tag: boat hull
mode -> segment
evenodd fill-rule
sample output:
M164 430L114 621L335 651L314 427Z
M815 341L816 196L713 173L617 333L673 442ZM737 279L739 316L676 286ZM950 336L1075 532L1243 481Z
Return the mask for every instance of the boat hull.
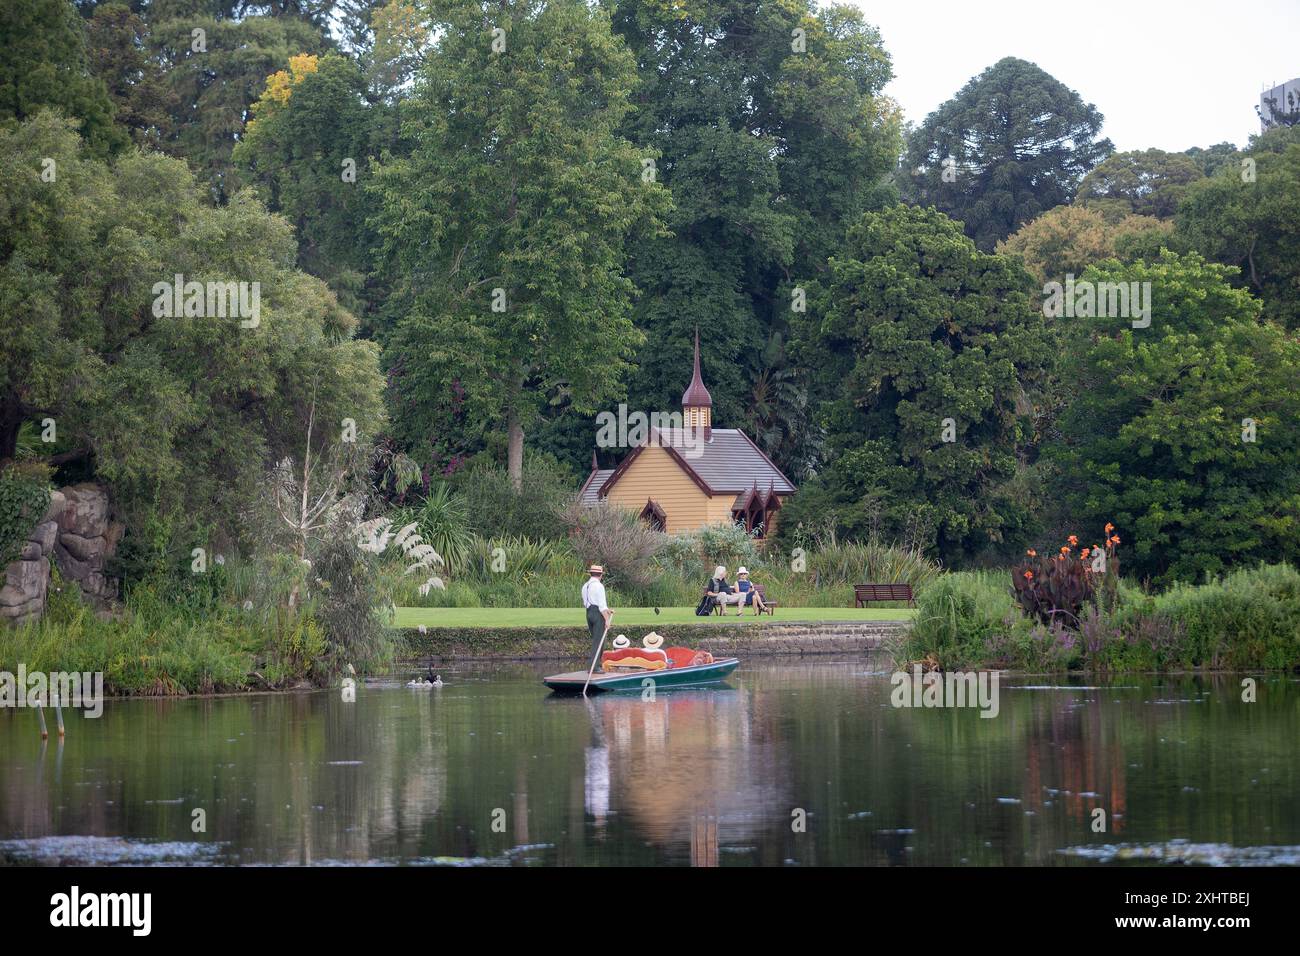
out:
M596 673L592 675L588 692L641 691L646 687L646 680L653 681L653 686L658 689L702 686L721 682L735 670L739 663L737 658L728 658L700 665L651 671L640 671L620 673ZM543 678L543 683L556 693L581 693L587 680L586 670L553 675Z

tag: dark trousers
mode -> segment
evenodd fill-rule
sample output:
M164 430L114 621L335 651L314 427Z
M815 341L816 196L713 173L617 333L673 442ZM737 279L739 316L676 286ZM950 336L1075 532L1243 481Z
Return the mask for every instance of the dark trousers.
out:
M595 656L605 631L605 622L603 614L599 608L593 605L586 608L586 617L591 639L591 651L588 657L589 663Z

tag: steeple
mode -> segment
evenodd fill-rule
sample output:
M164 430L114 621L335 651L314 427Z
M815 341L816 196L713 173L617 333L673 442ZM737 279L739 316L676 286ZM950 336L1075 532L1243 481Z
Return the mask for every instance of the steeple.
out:
M711 437L711 413L712 399L702 380L700 364L699 336L697 327L695 335L694 362L692 381L682 397L683 415L683 423L686 428L703 428L706 441Z

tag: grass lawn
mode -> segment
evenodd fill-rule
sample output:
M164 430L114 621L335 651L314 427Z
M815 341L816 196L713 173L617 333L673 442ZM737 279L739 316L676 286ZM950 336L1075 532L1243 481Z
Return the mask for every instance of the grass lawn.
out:
M735 617L733 608L724 618L716 615L696 617L693 607L662 607L658 616L651 607L625 607L616 609L612 627L664 624L730 624L742 620L746 623L792 623L797 622L910 620L916 611L905 607L856 609L848 607L797 608L777 607L775 616L763 615L756 618L748 608L742 619ZM397 627L413 627L420 626L457 628L552 627L586 627L584 614L581 608L432 608L400 607L395 614Z

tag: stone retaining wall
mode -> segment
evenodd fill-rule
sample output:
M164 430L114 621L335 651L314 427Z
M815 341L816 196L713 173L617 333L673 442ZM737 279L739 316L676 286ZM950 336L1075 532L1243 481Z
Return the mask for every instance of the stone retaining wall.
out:
M860 655L888 645L900 638L908 623L901 621L875 621L867 622L834 622L685 625L662 626L666 644L690 646L719 656L763 656ZM590 654L590 639L583 628L542 628L405 628L408 658L420 660L510 660L580 658ZM647 625L619 628L636 644L655 627Z
M117 595L116 582L108 578L105 569L107 560L113 556L123 531L121 523L110 520L109 494L101 487L92 483L81 483L52 492L49 506L24 545L18 558L3 569L3 585L0 589L0 621L21 624L39 619L46 607L51 571L51 559L55 562L65 582L79 587L88 603L98 610L106 610Z

